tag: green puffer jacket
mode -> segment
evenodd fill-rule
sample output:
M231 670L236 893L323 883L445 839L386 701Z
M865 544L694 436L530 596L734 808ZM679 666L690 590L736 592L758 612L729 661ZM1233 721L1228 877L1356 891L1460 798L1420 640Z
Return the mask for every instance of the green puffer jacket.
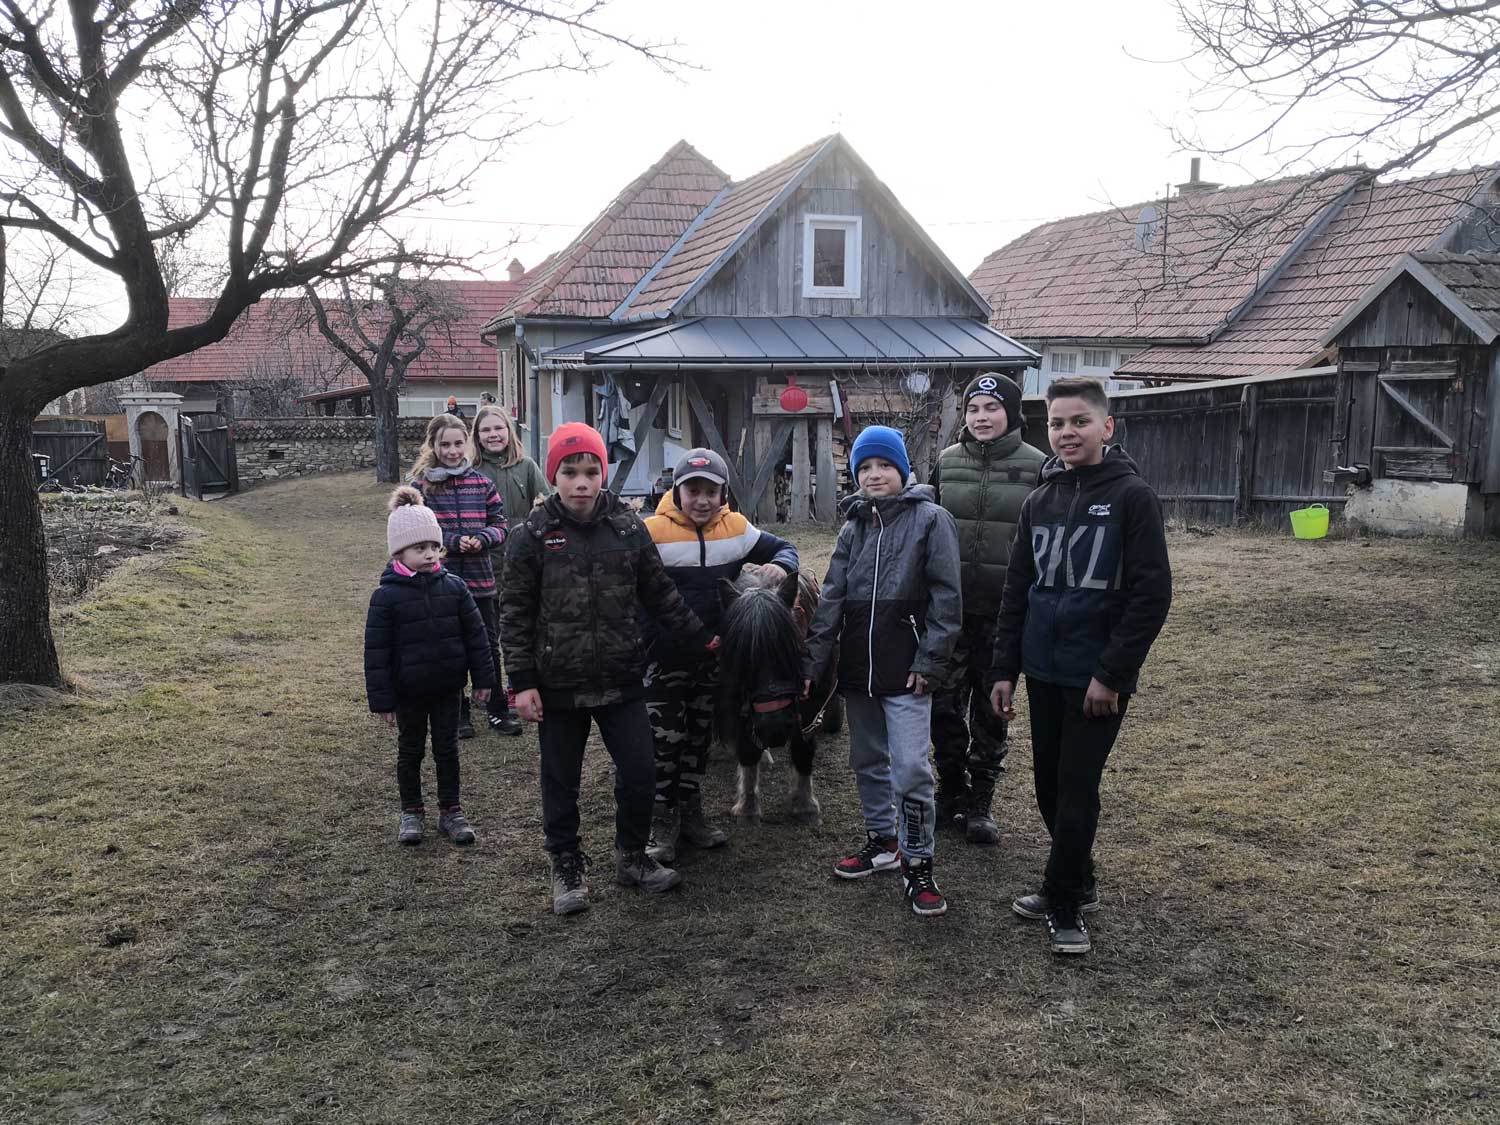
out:
M501 496L504 506L504 515L509 526L514 527L525 521L533 509L537 495L548 496L552 491L536 462L529 457L524 456L512 466L502 466L498 458L481 451L479 459L473 466L474 470L489 479ZM503 554L503 547L498 551Z
M1016 427L989 443L979 443L964 429L958 442L941 452L932 480L940 504L953 516L958 528L963 606L965 615L993 616L998 612L1013 540L1024 501L1038 484L1045 454L1023 441L1023 429Z

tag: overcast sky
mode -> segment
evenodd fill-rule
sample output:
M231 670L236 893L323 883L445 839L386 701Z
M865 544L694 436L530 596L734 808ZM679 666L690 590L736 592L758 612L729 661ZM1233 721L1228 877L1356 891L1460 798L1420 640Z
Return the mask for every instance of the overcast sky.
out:
M616 0L606 15L608 25L644 38L677 39L681 56L703 68L667 77L641 61L620 57L601 75L553 79L538 94L537 109L551 124L525 137L475 194L481 202L449 213L431 229L445 241L494 245L515 232L515 252L528 267L562 246L619 191L679 139L686 139L736 179L748 176L820 136L839 130L966 274L990 251L1045 220L1151 198L1187 176L1189 154L1177 151L1167 126L1179 118L1194 81L1179 60L1189 52L1170 3L1090 0L1054 5L977 2L898 3L767 0L754 4L696 0ZM1247 171L1207 164L1204 176L1238 183Z

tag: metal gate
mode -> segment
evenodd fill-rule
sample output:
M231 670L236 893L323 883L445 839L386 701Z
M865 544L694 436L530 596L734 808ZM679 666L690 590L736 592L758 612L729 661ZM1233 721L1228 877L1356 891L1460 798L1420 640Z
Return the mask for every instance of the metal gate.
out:
M205 494L225 494L239 491L234 444L228 421L222 414L204 414L181 417L179 425L181 452L183 493L201 500Z

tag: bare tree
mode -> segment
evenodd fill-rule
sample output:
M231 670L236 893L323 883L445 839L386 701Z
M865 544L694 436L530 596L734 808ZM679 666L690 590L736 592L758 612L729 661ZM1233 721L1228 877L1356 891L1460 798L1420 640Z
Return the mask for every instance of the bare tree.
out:
M662 63L662 50L608 33L596 23L601 0L257 0L156 0L106 4L96 0L6 0L0 7L0 227L33 231L111 281L125 297L125 319L110 331L77 336L8 362L0 370L0 624L0 682L63 683L49 621L43 530L37 501L30 487L29 419L48 401L75 389L127 375L222 339L241 312L270 291L355 275L392 256L388 231L415 208L455 200L530 119L519 94L543 71L590 69L595 47L624 47ZM186 237L219 246L218 298L205 320L170 328L161 246Z
M1207 145L1197 136L1180 137L1187 146L1224 156L1264 150L1278 159L1284 171L1296 168L1330 174L1356 164L1373 176L1409 168L1435 153L1475 152L1492 142L1500 106L1500 0L1176 0L1181 22L1208 68L1196 107L1198 119L1215 120L1215 111L1232 111L1237 122L1250 122L1241 133Z
M339 279L337 301L331 307L312 285L306 291L319 331L367 379L375 421L376 481L392 483L399 479L399 395L409 369L437 339L452 340L453 331L468 311L448 287L431 277L431 265L415 277L402 277L402 270L414 268L411 259L399 259L390 270L370 279L379 298L367 301L357 298L348 278Z

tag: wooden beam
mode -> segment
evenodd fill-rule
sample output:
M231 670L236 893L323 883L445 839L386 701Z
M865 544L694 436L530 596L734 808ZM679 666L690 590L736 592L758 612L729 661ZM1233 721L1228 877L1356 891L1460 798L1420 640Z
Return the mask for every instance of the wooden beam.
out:
M1480 444L1485 458L1481 488L1482 493L1500 493L1500 347L1492 347L1490 352L1487 395L1484 414L1485 428Z
M671 384L671 380L658 376L645 408L637 422L633 433L635 449L617 468L611 478L609 487L618 496L639 457L653 424L660 412Z
M1381 377L1379 383L1381 389L1407 414L1422 427L1438 439L1450 452L1454 447L1454 440L1425 416L1399 391L1387 381L1385 377Z
M773 477L774 471L781 458L781 452L794 424L793 418L784 418L778 420L774 427L762 458L759 470L743 502L743 510L754 509L759 503Z
M707 436L709 448L724 459L729 475L729 486L735 496L741 496L743 492L743 480L736 467L735 458L731 455L711 413L695 382L684 377L689 406Z
M1241 390L1239 423L1234 458L1236 489L1234 500L1233 518L1237 523L1247 521L1250 515L1250 508L1255 491L1255 465L1257 450L1258 393L1259 388L1253 385L1247 385Z
M799 419L794 422L793 435L793 465L791 485L792 489L790 519L796 522L806 522L809 517L809 504L812 480L809 427L813 423L809 420Z
M821 418L816 421L817 461L817 487L814 506L814 518L820 522L832 523L836 517L837 495L837 477L833 454L833 422L831 418Z

